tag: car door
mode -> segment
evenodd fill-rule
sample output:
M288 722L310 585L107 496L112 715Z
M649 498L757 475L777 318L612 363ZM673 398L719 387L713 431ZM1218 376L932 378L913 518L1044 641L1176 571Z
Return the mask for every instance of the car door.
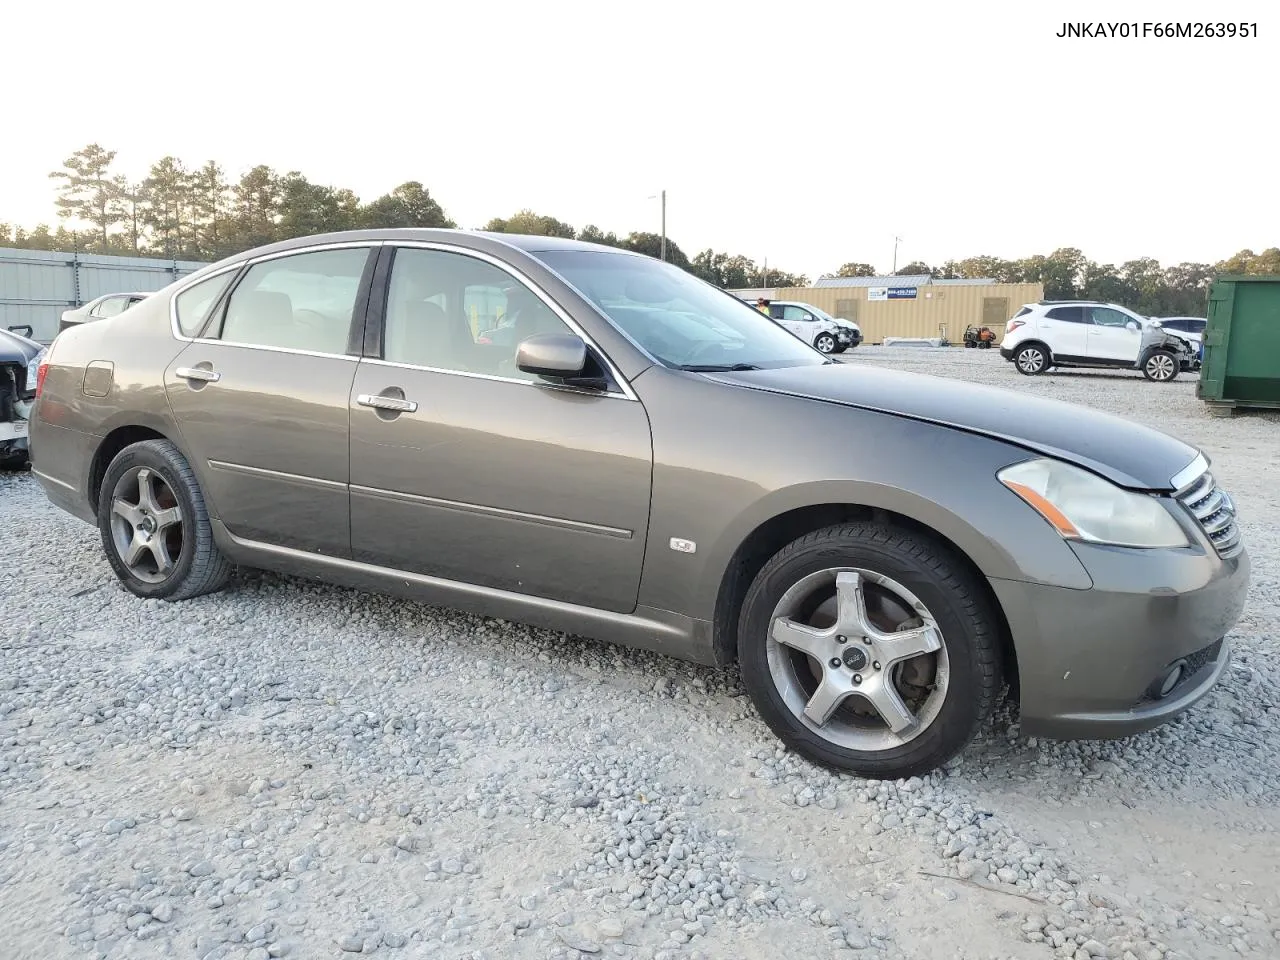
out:
M1088 328L1088 354L1090 359L1120 365L1131 365L1137 362L1141 339L1141 324L1132 316L1114 308L1102 306L1091 306L1086 308L1092 321Z
M1087 357L1087 318L1084 307L1077 305L1051 307L1042 317L1038 325L1041 336L1048 346L1055 358L1064 360L1081 359Z
M594 360L613 385L600 391L559 386L516 369L517 343L535 333L579 333L552 301L495 259L455 248L407 246L386 250L384 305L371 314L372 337L351 389L351 529L354 560L525 594L622 612L635 609L649 516L652 449L649 422L643 407L591 346ZM508 316L514 335L509 344L477 342L477 303Z
M339 557L349 557L349 396L358 361L374 248L371 244L335 246L273 255L250 264L212 310L214 315L165 372L169 400L195 469L216 515L236 537ZM176 297L179 328L190 329L192 318L184 316L182 296L202 294L198 285Z

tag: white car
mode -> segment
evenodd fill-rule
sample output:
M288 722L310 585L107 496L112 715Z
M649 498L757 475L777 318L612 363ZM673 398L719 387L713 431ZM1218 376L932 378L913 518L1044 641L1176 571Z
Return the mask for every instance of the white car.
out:
M1206 318L1186 317L1176 317L1160 318L1152 317L1151 321L1167 331L1189 340L1198 345L1202 342L1207 322Z
M1025 375L1038 375L1054 367L1084 367L1140 369L1148 379L1162 382L1174 379L1180 370L1193 369L1198 349L1186 338L1163 330L1159 324L1119 305L1093 301L1041 301L1024 305L1007 323L1000 353Z
M833 317L813 305L796 301L769 301L769 315L780 325L799 338L825 354L840 353L862 342L862 333L858 323ZM754 301L745 300L752 305L756 305Z
M103 295L88 302L77 308L65 311L60 315L59 332L82 323L101 319L119 314L151 295L149 292L129 292Z

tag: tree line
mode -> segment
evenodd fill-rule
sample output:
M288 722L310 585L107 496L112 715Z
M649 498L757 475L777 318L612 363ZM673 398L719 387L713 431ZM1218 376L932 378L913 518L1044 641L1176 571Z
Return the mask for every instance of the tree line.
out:
M1280 275L1280 248L1272 247L1256 254L1248 248L1214 264L1187 262L1165 267L1153 258L1139 258L1116 265L1093 262L1077 248L1061 248L1048 255L1039 255L1017 260L1008 260L992 256L980 256L948 261L935 268L921 262L913 262L895 272L899 275L929 275L937 279L989 278L1001 283L1044 283L1045 299L1060 300L1084 299L1118 303L1147 316L1205 316L1209 286L1213 277L1221 274ZM847 263L831 276L854 277L875 275L874 269L866 263Z
M232 182L216 161L192 167L172 155L158 160L138 182L114 171L115 152L95 143L78 150L48 176L56 184L57 228L41 224L30 230L0 222L0 246L212 261L270 242L311 234L360 228L457 227L422 182L411 180L366 203L351 190L312 182L299 171L280 172L259 164ZM917 261L896 271L897 275L927 274L939 279L990 278L1000 282L1041 282L1049 299L1096 299L1119 303L1148 315L1204 314L1208 284L1215 273L1280 274L1280 247L1257 254L1247 249L1214 264L1184 262L1167 268L1147 257L1116 265L1095 263L1074 247L1012 261L987 255L947 261L935 268ZM707 249L689 257L670 237L666 238L666 260L721 288L804 287L808 277L767 267L748 257ZM664 240L656 232L632 231L623 237L590 224L579 229L564 221L526 209L505 218L492 218L481 230L575 238L659 257ZM871 264L846 263L828 277L862 277L879 275Z

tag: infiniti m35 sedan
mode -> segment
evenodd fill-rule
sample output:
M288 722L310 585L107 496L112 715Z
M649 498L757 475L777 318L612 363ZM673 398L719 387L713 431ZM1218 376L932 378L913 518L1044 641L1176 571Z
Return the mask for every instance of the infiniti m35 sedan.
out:
M180 600L223 588L234 565L275 569L738 669L761 715L786 745L815 762L883 779L926 773L964 749L1008 682L1028 735L1083 737L1130 735L1180 714L1212 689L1230 662L1226 636L1242 611L1250 567L1229 495L1217 485L1205 454L1167 435L1091 410L944 379L837 364L731 295L651 257L572 241L442 230L384 230L300 238L239 254L186 277L122 314L62 332L39 366L29 438L34 472L53 503L98 526L108 562L126 588L141 597Z

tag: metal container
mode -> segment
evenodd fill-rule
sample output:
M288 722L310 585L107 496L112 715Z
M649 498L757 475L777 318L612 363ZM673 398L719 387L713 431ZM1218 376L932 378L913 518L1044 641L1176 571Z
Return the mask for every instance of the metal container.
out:
M1206 327L1203 336L1203 360L1197 394L1214 414L1229 415L1234 408L1280 408L1280 276L1222 276L1215 279L1210 289Z

